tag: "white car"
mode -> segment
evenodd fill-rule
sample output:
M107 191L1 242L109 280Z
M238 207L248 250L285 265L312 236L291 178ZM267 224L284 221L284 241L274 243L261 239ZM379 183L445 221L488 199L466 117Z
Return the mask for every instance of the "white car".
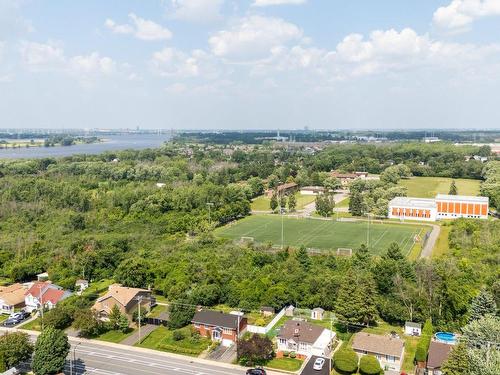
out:
M323 358L317 358L314 363L313 368L315 370L320 370L322 369L325 362L325 359Z

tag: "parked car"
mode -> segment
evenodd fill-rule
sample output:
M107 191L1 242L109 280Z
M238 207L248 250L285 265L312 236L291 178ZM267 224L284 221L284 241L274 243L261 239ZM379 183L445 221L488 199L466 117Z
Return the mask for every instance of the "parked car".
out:
M321 370L323 368L325 361L325 359L323 358L317 358L314 363L313 368L315 370Z
M3 325L6 326L13 326L21 322L22 320L16 317L17 318L9 318L3 322Z
M30 313L26 311L22 310L21 311L13 313L10 314L8 319L19 319L23 320L30 316Z
M266 375L266 371L264 369L260 368L253 368L255 369L250 369L246 371L246 375Z

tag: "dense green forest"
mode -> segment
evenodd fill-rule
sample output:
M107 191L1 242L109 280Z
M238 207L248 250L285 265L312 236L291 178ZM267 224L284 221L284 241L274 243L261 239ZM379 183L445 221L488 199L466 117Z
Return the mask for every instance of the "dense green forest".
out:
M451 252L442 259L409 262L393 244L381 258L373 258L363 247L350 259L331 256L309 256L305 250L286 250L275 253L264 247L241 246L214 238L212 228L249 214L249 200L262 192L263 179L291 180L313 183L331 169L383 171L389 159L397 163L405 161L411 172L472 178L482 176L483 164L464 160L465 153L490 152L485 149L454 148L448 145L343 146L330 148L314 156L299 152L278 151L264 148L245 153L237 151L230 157L215 149L196 148L190 158L183 155L184 146L170 144L158 150L128 151L90 156L0 162L0 274L7 281L30 281L37 273L47 270L54 282L72 288L76 278L84 277L93 281L112 278L129 286L151 287L168 299L210 306L221 303L245 309L255 309L267 304L278 308L289 303L302 307L320 306L337 312L340 318L352 323L372 323L380 318L397 324L409 319L420 321L432 316L435 327L453 329L463 325L467 319L471 300L483 286L500 297L499 271L500 229L498 221L478 222L471 220L459 220L452 224L450 238ZM428 165L424 169L416 162L422 160Z

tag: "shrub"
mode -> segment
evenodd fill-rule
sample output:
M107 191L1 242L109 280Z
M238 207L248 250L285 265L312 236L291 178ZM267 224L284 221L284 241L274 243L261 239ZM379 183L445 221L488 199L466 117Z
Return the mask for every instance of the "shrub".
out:
M289 355L289 357L293 359L294 358L296 358L296 353L294 352L290 352Z
M290 352L288 351L284 351L283 354L284 357L288 357L290 354Z
M73 318L71 314L70 309L65 306L58 306L50 310L46 313L45 313L43 321L45 326L51 326L57 329L64 329L70 326L73 321Z
M417 345L415 356L415 360L418 362L424 362L427 358L427 354L431 339L433 332L433 327L429 318L425 323L422 331L422 335Z
M358 367L358 358L356 354L353 350L349 349L339 349L334 355L334 365L336 369L344 373L352 374L356 372Z
M174 341L180 341L184 339L185 338L184 333L179 330L174 330L176 331L173 331L172 337Z
M378 361L374 356L370 355L365 355L360 359L359 368L361 374L366 375L376 375L381 374L382 370L382 369Z

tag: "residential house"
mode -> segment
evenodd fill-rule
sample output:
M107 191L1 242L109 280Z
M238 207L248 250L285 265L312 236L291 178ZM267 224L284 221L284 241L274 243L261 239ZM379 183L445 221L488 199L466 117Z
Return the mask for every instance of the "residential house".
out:
M229 314L220 311L206 310L198 310L191 321L195 330L199 332L200 335L208 337L213 341L220 342L224 346L231 346L243 332L244 333L247 327L247 319L242 314L237 312Z
M21 308L25 306L25 296L26 288L21 284L18 283L7 286L0 286L0 314L9 314L13 313L16 308Z
M410 322L406 322L405 325L404 332L406 335L415 336L420 336L421 334L422 329L422 325L419 323Z
M335 171L331 171L330 174L331 177L334 177L339 179L341 183L344 188L348 186L350 182L351 182L357 179L365 179L368 177L368 173L366 172L340 173L342 172Z
M320 326L309 323L305 321L293 320L288 320L283 326L277 336L277 354L278 358L283 356L283 352L295 352L298 358L306 358L314 355L319 356L329 356L332 347L331 345L332 341L335 337L335 333L332 331Z
M89 283L88 280L80 279L78 279L75 283L75 288L77 292L78 295L80 295L83 291L89 287Z
M276 189L270 189L266 190L266 194L268 198L271 198L275 192L279 196L292 193L298 190L298 186L295 182L292 182L283 184L277 186Z
M26 311L31 312L38 309L42 306L49 310L55 307L58 303L71 295L71 292L65 290L61 287L48 281L35 281L25 293L25 299Z
M156 303L151 291L146 289L125 287L120 284L113 284L110 285L106 294L96 300L92 308L94 310L98 313L100 319L104 321L109 320L109 315L114 307L117 306L121 314L125 315L132 322L135 313L140 309L141 314L147 314Z
M272 316L275 314L275 309L273 307L263 306L262 308L261 306L260 312L263 316L267 317Z
M377 335L363 332L356 333L353 339L352 346L353 350L357 353L360 358L367 354L375 356L384 370L400 371L403 360L404 352L404 341L399 338L395 337L381 335Z
M40 281L47 281L49 278L49 276L47 272L42 272L44 273L37 274L37 280Z
M443 363L447 358L450 352L453 347L453 345L436 341L431 341L429 346L428 353L427 365L428 375L442 375L441 368Z
M323 318L325 310L321 308L318 307L311 310L311 319L316 320L323 320Z

